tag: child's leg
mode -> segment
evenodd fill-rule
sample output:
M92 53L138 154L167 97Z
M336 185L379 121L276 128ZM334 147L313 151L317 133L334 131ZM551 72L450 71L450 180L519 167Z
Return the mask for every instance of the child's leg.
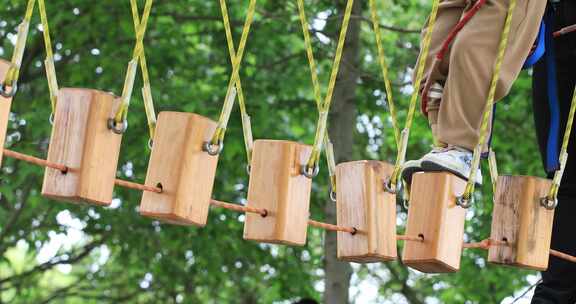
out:
M481 122L491 80L494 66L510 0L489 0L486 4L458 35L452 47L450 59L450 67L438 118L438 138L441 142L470 150L474 149L478 142ZM508 46L501 73L496 96L496 100L503 98L509 91L514 81L518 76L525 61L537 36L547 2L542 0L524 0L518 2L515 12Z
M460 20L464 12L469 5L471 0L441 0L438 12L437 19L431 41L430 50L426 58L426 68L424 76L425 80L432 76L433 81L436 82L444 83L448 75L448 59L443 63L438 70L434 71L431 70L434 58L441 48L443 43L453 28ZM421 36L423 41L425 36L429 30L429 22L427 21L427 25L423 28ZM417 67L422 57L421 53L415 66Z

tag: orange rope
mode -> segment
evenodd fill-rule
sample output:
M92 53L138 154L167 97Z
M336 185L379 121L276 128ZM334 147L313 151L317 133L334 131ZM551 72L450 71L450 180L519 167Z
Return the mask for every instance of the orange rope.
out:
M46 160L24 154L7 149L3 149L4 156L24 161L33 164L66 172L70 170L67 166L50 162ZM252 213L260 214L264 217L268 215L268 211L265 209L256 208L228 203L215 200L211 200L211 204L215 206L239 212ZM358 233L366 233L353 227L345 227L334 225L312 220L308 220L308 224L314 227L332 231L346 232L354 235ZM162 189L158 187L153 187L119 179L115 179L115 184L118 186L138 190L158 193L162 193ZM497 241L489 239L482 240L484 241L473 243L464 243L462 248L474 249L474 248L487 250L492 246L507 246L511 245L504 241ZM550 255L572 262L576 263L576 257L551 249ZM411 241L424 242L423 238L419 236L398 235L396 240L405 241Z
M262 217L266 217L268 215L268 211L266 209L262 209L245 206L241 205L228 203L215 200L211 200L211 204L215 206L235 211L239 212L252 213L260 214Z
M421 236L415 236L401 235L397 235L397 240L402 241L411 241L420 242L424 242L424 238Z
M137 183L132 182L119 179L115 179L115 185L126 188L143 191L153 192L158 193L162 193L163 191L161 188L157 187L148 186Z
M4 155L16 159L40 166L56 169L67 173L70 169L67 166L50 162L46 160L27 155L6 149L4 149ZM227 203L215 200L211 200L211 204L223 208L239 212L256 213L266 217L268 213L267 209L262 209ZM119 179L115 179L115 184L118 186L138 190L158 193L162 193L162 189L158 187L153 187ZM333 231L347 232L353 234L360 232L356 228L350 227L343 227L311 220L309 220L309 225L315 227Z
M60 171L64 173L70 171L70 168L64 165L55 163L42 159L10 150L4 148L4 155L8 157L24 161L33 164L44 167L55 169ZM132 182L119 179L115 179L115 184L122 187L138 190L158 193L162 193L162 188L148 186Z
M317 221L311 220L309 220L308 223L310 226L322 229L333 231L345 232L350 233L354 235L358 233L362 233L362 232L355 228L351 227L344 227L325 223Z
M481 249L488 250L490 247L495 246L510 246L509 242L503 241L498 241L490 239L486 239L479 242L465 243L463 244L463 248L470 249Z
M68 172L69 168L68 167L63 165L50 162L43 159L38 158L17 152L11 150L5 149L4 150L4 155L8 157L24 161L33 164L40 166L51 168L64 172Z
M560 252L556 250L551 249L549 254L558 258L563 259L567 261L576 263L576 257Z

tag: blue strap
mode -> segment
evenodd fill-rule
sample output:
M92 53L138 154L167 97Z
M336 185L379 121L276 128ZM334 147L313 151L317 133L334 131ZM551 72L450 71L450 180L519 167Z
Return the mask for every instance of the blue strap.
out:
M538 36L536 42L536 48L534 52L529 56L524 65L522 69L528 69L534 66L545 54L547 48L546 43L547 29L545 20L541 24Z
M546 46L545 59L547 71L547 87L548 101L550 112L550 123L547 146L546 161L546 170L549 172L553 172L559 169L560 165L559 158L559 151L560 111L558 90L557 83L557 69L555 57L555 53L553 33L554 25L554 13L552 10L548 10L545 17L545 20L547 24L545 42Z

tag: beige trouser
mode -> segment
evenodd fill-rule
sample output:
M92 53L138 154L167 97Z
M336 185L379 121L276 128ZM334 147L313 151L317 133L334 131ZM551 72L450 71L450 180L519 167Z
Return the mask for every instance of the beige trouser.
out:
M473 150L479 140L479 131L492 77L494 66L510 0L489 0L477 13L458 35L440 67L436 70L431 70L433 60L450 32L467 10L476 2L472 0L440 0L440 5L437 22L433 31L430 53L427 58L427 68L424 82L429 76L432 81L445 85L441 102L432 101L428 108L430 121L435 138L438 142ZM536 38L546 6L547 0L518 0L513 19L509 42L496 94L496 101L507 95L513 83L518 76ZM424 28L423 36L428 29Z

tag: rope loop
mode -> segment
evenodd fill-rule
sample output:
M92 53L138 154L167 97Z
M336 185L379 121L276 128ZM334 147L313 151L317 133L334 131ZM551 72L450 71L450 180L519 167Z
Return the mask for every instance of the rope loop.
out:
M121 97L121 103L112 119L115 121L113 125L108 120L108 127L117 134L123 134L126 130L128 126L127 117L138 65L140 64L143 72L144 84L143 90L144 102L148 119L148 124L151 136L153 137L156 118L153 109L149 109L152 103L149 85L148 73L146 65L144 61L144 44L143 42L147 27L149 18L153 3L153 0L146 0L146 1L141 21L138 17L138 10L136 0L131 0L131 10L134 23L136 39L131 60L129 61ZM154 114L154 118L149 116Z
M486 103L483 114L480 130L480 136L478 144L474 150L470 174L463 197L469 201L473 194L475 187L476 174L480 167L481 156L483 148L485 145L488 137L490 120L495 99L496 91L508 45L514 12L518 0L511 0L508 10L503 31L501 37L496 60L494 64L494 71Z
M343 51L354 4L354 0L348 0L346 6L340 31L336 52L333 63L330 78L326 95L322 103L319 94L319 87L316 72L311 43L308 31L309 31L304 9L303 0L299 0L298 4L301 22L304 34L306 47L312 75L312 79L315 87L315 95L319 112L319 117L317 125L313 151L308 162L308 170L313 169L312 164L314 164L314 170L319 170L319 155L322 150L322 145L327 135L326 129L328 117L328 113L333 99L333 95L343 55ZM308 177L310 176L309 171L303 172L303 174Z
M237 93L241 117L241 122L245 147L247 162L247 166L250 165L253 147L253 140L251 122L249 115L246 108L246 104L241 80L239 75L234 84L236 91L234 92L234 97L225 102L232 104L234 103L235 96ZM224 25L230 60L232 65L235 64L240 54L236 52L236 50L232 33L227 5L225 0L220 0L220 6ZM226 114L225 117L229 117Z
M224 101L218 122L219 127L215 132L211 141L211 146L218 145L218 149L207 149L206 152L212 153L221 152L223 148L223 142L232 109L237 95L239 96L239 103L243 118L242 123L245 143L245 147L247 151L248 162L250 162L252 145L251 140L252 134L250 128L250 122L249 117L246 112L244 98L239 74L240 68L245 51L248 38L255 14L256 10L256 0L250 0L248 10L244 24L238 48L234 53L234 42L233 42L228 11L225 0L220 0L221 11L223 16L223 19L230 56L232 63L232 74L229 81Z

